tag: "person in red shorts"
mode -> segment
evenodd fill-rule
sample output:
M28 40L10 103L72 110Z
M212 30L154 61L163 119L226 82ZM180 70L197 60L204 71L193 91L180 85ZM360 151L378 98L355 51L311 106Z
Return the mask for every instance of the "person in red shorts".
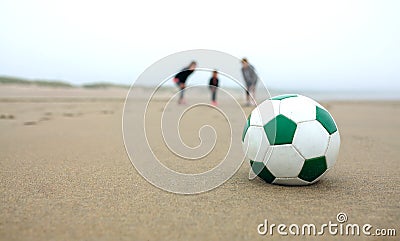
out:
M210 77L209 86L211 92L212 98L212 105L217 106L216 96L218 87L219 86L218 71L216 70L214 70L211 79Z

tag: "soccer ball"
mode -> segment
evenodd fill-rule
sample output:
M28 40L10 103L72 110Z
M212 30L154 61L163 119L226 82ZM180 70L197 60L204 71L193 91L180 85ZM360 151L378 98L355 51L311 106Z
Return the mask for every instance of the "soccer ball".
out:
M314 183L321 179L333 166L337 159L340 146L340 135L336 124L329 112L317 102L307 97L295 94L277 96L264 101L253 110L247 120L244 129L242 137L242 144L246 157L250 162L252 175L259 177L268 183L283 185L306 185Z

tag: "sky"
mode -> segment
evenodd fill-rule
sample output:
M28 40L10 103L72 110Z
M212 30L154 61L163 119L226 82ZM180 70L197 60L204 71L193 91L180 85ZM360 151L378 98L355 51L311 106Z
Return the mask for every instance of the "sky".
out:
M0 75L24 77L34 79L62 80L77 84L92 82L109 82L125 84L132 84L145 69L160 59L177 52L193 49L211 49L225 52L238 58L247 57L268 87L282 89L325 90L400 90L400 1L393 0L331 1L250 1L180 1L176 0L162 1L147 0L143 1L55 0L1 0L0 5Z

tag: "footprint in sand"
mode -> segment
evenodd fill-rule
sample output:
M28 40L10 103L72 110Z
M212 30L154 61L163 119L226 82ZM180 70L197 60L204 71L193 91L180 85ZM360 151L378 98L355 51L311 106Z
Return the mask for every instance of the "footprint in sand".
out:
M73 113L67 112L69 113L63 113L63 116L68 117L77 117L82 115L82 113Z
M24 125L35 125L38 123L35 121L28 121L24 122Z
M41 121L47 121L51 120L51 118L46 116L42 117L38 120Z
M13 119L16 117L14 115L10 114L0 114L0 119Z
M115 111L107 110L102 110L101 113L104 114L113 114L114 112Z

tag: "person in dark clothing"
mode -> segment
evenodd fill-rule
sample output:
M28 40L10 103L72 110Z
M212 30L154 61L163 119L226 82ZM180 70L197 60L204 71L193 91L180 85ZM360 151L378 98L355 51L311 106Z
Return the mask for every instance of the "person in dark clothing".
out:
M211 92L212 98L212 105L217 106L216 98L217 90L219 85L218 72L217 70L214 70L211 79L210 77L209 86Z
M178 104L184 104L186 103L184 99L184 90L186 86L186 81L189 76L193 73L197 65L198 64L194 61L192 61L188 67L186 67L179 72L179 73L175 75L174 80L174 81L180 89L181 90L180 95L178 102Z

